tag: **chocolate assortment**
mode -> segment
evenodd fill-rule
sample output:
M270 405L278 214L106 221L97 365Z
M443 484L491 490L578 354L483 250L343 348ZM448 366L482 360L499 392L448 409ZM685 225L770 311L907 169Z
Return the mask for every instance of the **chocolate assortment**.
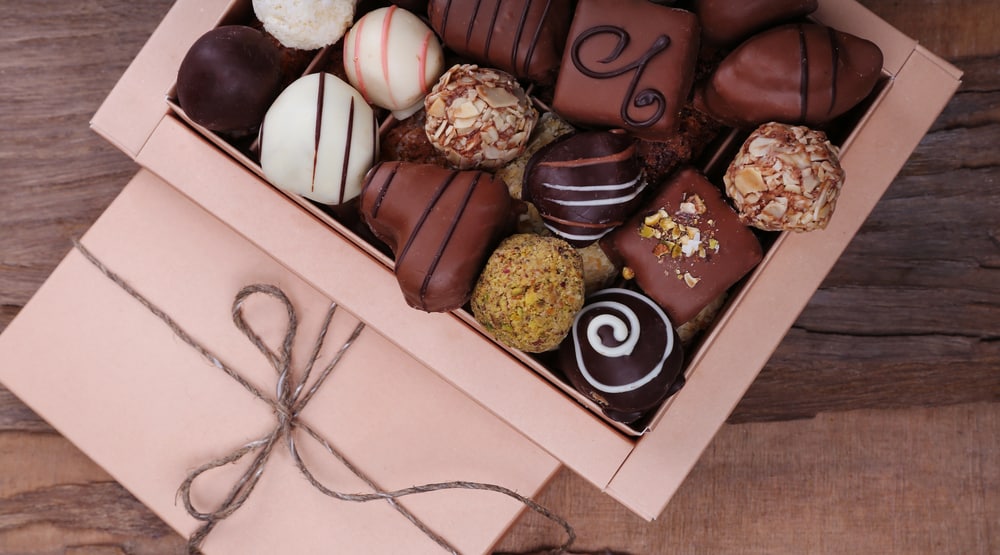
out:
M871 95L881 77L882 55L873 42L803 19L816 8L816 0L704 0L691 11L645 0L495 0L362 3L333 1L285 20L274 15L282 3L254 1L264 34L249 27L216 29L192 47L177 79L178 103L195 124L220 133L260 133L252 148L241 147L275 187L318 203L348 229L360 219L358 237L391 255L398 284L409 306L428 312L466 310L499 344L528 353L607 417L641 430L646 417L683 384L684 350L693 349L737 285L760 263L774 232L823 230L833 215L844 178L836 147L823 132ZM289 81L282 57L328 44L306 75L280 91ZM257 61L241 60L211 33L237 33ZM703 151L732 161L725 176L695 170ZM227 87L218 96L202 73L208 71ZM316 31L318 24L336 27L346 18L341 34ZM729 131L734 133L733 152L718 149ZM734 147L750 132L738 153Z

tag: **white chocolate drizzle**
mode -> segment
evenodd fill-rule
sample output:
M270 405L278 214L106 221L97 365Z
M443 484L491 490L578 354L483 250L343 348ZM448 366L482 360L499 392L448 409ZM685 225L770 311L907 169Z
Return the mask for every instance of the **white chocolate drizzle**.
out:
M586 339L588 346L600 355L611 358L617 358L630 355L637 344L642 331L639 319L633 310L623 303L615 301L597 301L584 306L575 319L573 330L573 341L577 366L582 376L594 389L611 394L633 391L649 383L659 376L667 359L674 347L674 335L669 318L659 306L644 296L629 290L617 288L610 288L598 292L594 296L610 293L625 295L638 299L653 310L656 315L664 322L667 329L667 340L662 356L645 375L634 381L620 385L610 385L599 381L589 371L584 360L580 342L582 337L577 328L581 317L591 310L602 308L616 310L622 315L602 314L594 318L587 326ZM611 327L614 337L621 344L611 347L605 345L598 334L599 329L605 326Z

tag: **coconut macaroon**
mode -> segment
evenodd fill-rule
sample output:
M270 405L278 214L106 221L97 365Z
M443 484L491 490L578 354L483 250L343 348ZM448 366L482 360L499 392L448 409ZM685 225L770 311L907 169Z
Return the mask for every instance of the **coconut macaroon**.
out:
M732 200L743 223L767 231L807 231L826 228L833 212L846 174L839 163L839 152L822 131L779 123L767 123L759 127L747 138L724 176L726 193Z
M253 0L252 4L257 19L261 21L265 30L286 47L307 50L318 49L335 43L343 36L354 20L355 10L355 0Z

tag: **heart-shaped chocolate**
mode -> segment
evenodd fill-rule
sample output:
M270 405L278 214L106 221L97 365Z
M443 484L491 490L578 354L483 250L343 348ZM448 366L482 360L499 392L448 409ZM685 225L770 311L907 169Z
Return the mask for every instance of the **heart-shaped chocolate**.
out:
M511 228L513 221L512 201L503 182L484 172L452 170L433 165L401 162L385 162L374 167L366 176L359 207L363 219L375 235L389 246L395 256L395 274L406 301L412 307L429 312L441 312L459 308L468 301L478 276L491 252Z

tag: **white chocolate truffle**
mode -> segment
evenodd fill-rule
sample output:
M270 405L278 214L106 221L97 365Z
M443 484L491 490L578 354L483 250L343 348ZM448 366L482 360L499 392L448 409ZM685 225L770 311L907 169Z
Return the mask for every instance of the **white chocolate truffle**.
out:
M442 48L434 32L421 20L410 12L394 5L370 12L357 21L347 34L344 43L344 63L346 76L351 84L360 91L369 102L392 111L398 119L405 119L422 107L424 98L445 69Z
M308 50L318 49L336 42L341 38L350 26L354 18L356 0L253 0L252 5L257 19L261 21L265 30L286 47Z
M378 150L378 124L373 111L358 91L332 74L319 73L305 76L297 80L281 93L267 112L260 132L261 166L265 177L278 188L329 205L341 204L359 195L365 174L375 163Z

